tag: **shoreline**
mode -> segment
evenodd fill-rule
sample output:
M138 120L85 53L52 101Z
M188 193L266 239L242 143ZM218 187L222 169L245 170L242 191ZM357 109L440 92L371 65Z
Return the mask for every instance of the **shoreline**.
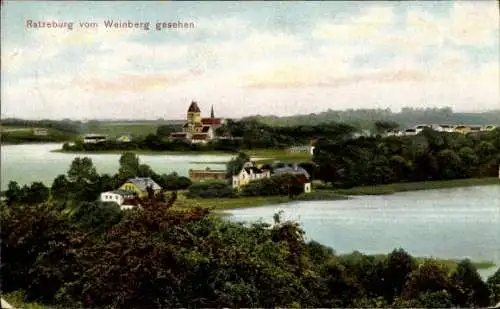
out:
M312 201L333 201L350 199L356 196L387 195L402 192L407 192L427 190L450 189L455 188L494 185L500 185L500 178L490 177L488 178L476 178L452 180L402 183L398 183L386 185L359 187L347 189L318 189L308 194L304 194L292 199L285 196L268 196L221 198L209 198L205 199L199 198L184 198L185 202L203 207L212 208L216 211L222 212L229 211L233 209L250 208L265 206L270 206L289 203Z
M103 150L81 151L67 151L60 149L54 149L49 152L55 153L72 154L80 155L95 154L103 155L108 154L122 154L125 152L132 152L138 155L200 155L219 155L232 156L237 155L237 153L218 151L207 150L195 151L180 151L164 150L160 151L150 150Z
M306 153L299 153L289 152L283 149L242 149L238 152L234 152L217 150L197 150L189 151L163 150L159 151L153 150L102 150L80 151L75 151L59 149L54 149L49 152L78 155L88 155L97 154L101 155L112 154L122 154L125 152L132 152L138 155L164 155L193 156L212 155L232 157L237 156L239 152L243 152L253 158L257 163L264 164L273 163L274 161L295 162L297 161L302 162L312 162L312 156ZM199 162L193 161L192 164L203 163L207 162Z

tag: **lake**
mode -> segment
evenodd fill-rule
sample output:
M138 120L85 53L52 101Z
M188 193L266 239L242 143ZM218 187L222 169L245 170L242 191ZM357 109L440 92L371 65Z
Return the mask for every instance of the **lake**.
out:
M106 173L113 174L118 171L120 154L80 154L51 152L51 150L60 149L63 144L25 144L21 145L1 145L1 190L6 190L8 183L12 180L16 181L20 184L29 184L34 181L41 181L49 187L52 183L53 179L60 174L66 174L73 159L77 157L90 157L99 173ZM140 162L149 165L152 169L158 173L170 173L174 171L183 176L188 176L188 169L204 169L207 167L214 169L225 169L224 165L212 163L217 162L225 163L231 159L232 155L180 155L155 154L151 155L139 155ZM210 163L190 163L192 162L212 162Z
M500 268L500 185L461 188L407 192L381 196L359 196L348 200L326 201L309 201L254 208L232 210L230 218L237 221L255 221L260 219L264 222L273 223L272 215L276 212L283 209L283 219L298 221L306 232L306 238L315 240L332 248L338 253L348 253L356 250L369 254L388 253L399 246L415 256L428 256L444 258L470 258L477 261L494 261ZM482 276L490 276L496 269L481 270Z

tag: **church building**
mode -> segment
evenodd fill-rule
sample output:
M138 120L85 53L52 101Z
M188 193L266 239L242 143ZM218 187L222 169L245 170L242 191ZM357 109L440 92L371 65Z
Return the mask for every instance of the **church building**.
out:
M182 132L170 133L170 138L172 139L189 141L192 143L207 143L215 138L215 130L223 125L223 120L219 118L215 118L213 106L211 108L211 112L210 117L206 118L201 118L201 111L199 107L197 102L192 101L188 109L186 122L183 126Z

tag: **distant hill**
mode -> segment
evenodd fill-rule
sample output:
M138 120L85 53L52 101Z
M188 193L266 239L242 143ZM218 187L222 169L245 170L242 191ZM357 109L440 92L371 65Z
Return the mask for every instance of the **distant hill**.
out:
M306 125L304 124L316 125L331 122L343 122L351 124L361 128L368 129L373 127L374 122L380 120L397 122L400 126L405 127L414 126L418 124L455 124L478 125L500 125L500 110L477 113L466 113L454 112L450 107L444 108L404 108L399 112L393 112L389 109L350 109L342 111L330 110L316 114L298 115L282 117L274 116L263 116L259 115L244 118L246 119L256 119L261 122L270 125L283 126Z

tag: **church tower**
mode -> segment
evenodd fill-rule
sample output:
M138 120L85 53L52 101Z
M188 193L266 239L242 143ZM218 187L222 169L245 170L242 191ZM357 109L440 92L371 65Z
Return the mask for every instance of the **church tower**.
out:
M202 124L201 119L201 112L199 107L196 101L192 101L188 109L187 114L187 124L186 122L188 132L193 133L201 131Z

